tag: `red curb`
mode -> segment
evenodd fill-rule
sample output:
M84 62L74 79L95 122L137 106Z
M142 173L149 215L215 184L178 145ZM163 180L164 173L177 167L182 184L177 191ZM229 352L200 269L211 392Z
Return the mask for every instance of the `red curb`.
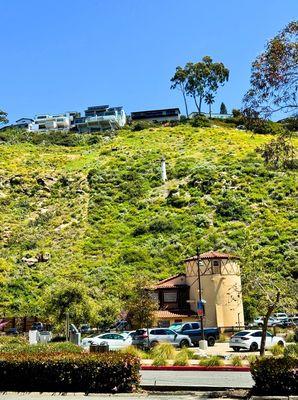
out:
M141 370L152 370L179 371L215 371L244 372L249 372L250 368L248 367L232 366L215 366L211 367L201 366L153 366L143 365L142 367L141 365Z

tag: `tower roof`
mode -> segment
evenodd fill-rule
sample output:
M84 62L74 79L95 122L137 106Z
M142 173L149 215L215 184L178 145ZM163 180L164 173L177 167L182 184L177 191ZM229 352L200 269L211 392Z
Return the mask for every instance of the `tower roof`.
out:
M209 251L199 255L199 259L202 260L207 259L205 260L212 259L238 259L239 257L235 255L227 253L222 253L215 251ZM197 260L198 256L196 255L183 260L186 261Z

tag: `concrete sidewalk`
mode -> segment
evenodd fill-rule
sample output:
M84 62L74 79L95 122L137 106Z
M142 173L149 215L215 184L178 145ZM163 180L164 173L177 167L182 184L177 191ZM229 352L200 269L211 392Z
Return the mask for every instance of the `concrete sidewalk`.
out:
M204 371L159 371L145 370L141 372L141 385L144 389L149 388L151 389L155 387L181 388L181 389L185 388L192 389L208 390L208 388L216 389L233 388L243 388L248 389L253 386L253 380L249 372L230 372L222 371L218 372Z

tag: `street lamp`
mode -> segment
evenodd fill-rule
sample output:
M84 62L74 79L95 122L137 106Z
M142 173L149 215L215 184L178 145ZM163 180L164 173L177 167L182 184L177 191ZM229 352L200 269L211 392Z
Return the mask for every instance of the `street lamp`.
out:
M200 255L199 248L197 248L197 259L198 277L199 291L198 289L199 294L198 309L198 315L200 318L200 323L202 335L202 339L199 341L199 345L200 349L204 350L207 349L208 344L206 340L205 341L204 326L204 305L205 301L203 301L202 296L201 278L200 267Z

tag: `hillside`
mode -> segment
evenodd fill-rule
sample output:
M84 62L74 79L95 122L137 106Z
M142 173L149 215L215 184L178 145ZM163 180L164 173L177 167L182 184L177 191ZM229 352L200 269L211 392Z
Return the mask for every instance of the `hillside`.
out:
M244 257L249 247L257 258L262 258L270 268L282 268L285 274L295 274L294 244L297 233L295 218L295 181L293 172L268 170L254 150L271 138L267 135L258 135L220 127L203 129L180 125L175 127L152 128L138 132L123 130L116 136L93 145L79 145L71 147L24 143L1 143L0 148L0 232L1 241L0 278L1 293L0 298L1 314L38 314L39 299L48 286L65 279L82 283L90 288L100 288L111 296L120 295L124 282L143 272L156 280L185 269L180 260L194 253L198 244L202 251L213 249L234 252ZM168 180L164 186L160 178L160 162L162 155L166 155Z

